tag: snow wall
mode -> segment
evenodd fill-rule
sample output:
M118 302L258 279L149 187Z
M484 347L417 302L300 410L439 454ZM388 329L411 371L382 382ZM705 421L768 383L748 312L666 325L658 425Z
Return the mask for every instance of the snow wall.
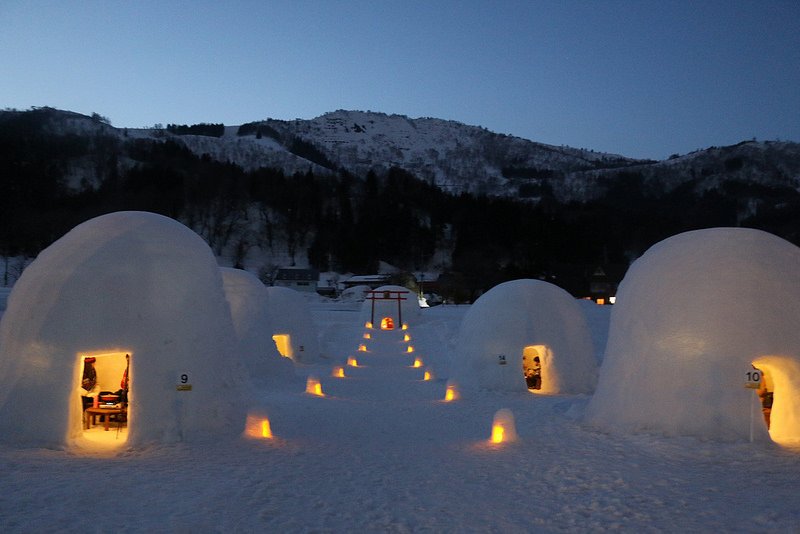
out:
M405 287L394 285L385 285L376 289L377 296L380 300L374 300L367 298L362 305L360 319L362 325L374 318L374 328L380 328L380 323L383 318L391 317L395 324L395 328L400 328L400 319L402 314L402 323L413 325L419 320L421 313L417 293ZM381 300L382 294L386 292L396 292L390 295L393 299L398 296L397 292L404 292L400 295L404 299L400 301L400 308L397 300Z
M280 385L287 385L296 382L292 360L281 356L277 349L273 336L277 331L271 323L270 296L266 286L254 275L244 270L229 268L221 268L225 295L230 307L235 331L239 342L237 352L241 357L246 372L252 385L258 389ZM289 320L300 322L307 320L307 317L290 317Z
M463 389L484 389L506 391L526 391L522 360L525 347L534 346L545 347L540 352L542 368L542 393L592 393L597 379L597 367L589 331L579 303L565 290L544 281L523 279L502 283L481 296L470 308L462 320L451 365L450 379Z
M153 213L122 212L105 215L79 225L41 253L15 285L0 327L0 441L50 447L66 447L81 436L81 354L117 351L130 353L129 446L150 442L170 442L212 436L239 435L244 425L243 372L235 353L236 340L229 307L225 299L220 271L210 248L197 234L174 220ZM184 376L192 391L177 391Z
M739 228L717 228L683 233L656 244L632 265L621 284L611 318L609 337L597 390L586 411L587 422L606 430L647 432L671 435L686 435L725 441L749 439L752 412L754 421L754 439L768 439L755 392L743 386L752 362L773 375L775 387L771 432L773 439L800 437L800 248L763 231Z
M284 334L289 335L292 357L295 363L302 364L317 364L324 361L320 346L318 331L313 319L308 302L303 294L293 289L282 287L267 287L267 317L273 334Z

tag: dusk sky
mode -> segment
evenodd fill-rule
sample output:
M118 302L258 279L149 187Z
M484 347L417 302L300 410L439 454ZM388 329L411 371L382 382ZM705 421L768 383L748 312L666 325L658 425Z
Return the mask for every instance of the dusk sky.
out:
M292 0L236 1L76 1L0 0L0 108L28 109L33 106L49 106L89 114L97 111L119 128L171 123L222 122L229 126L262 119L309 119L337 109L365 110L453 120L536 141L655 159L749 139L800 141L800 1L633 0L629 1L381 1Z

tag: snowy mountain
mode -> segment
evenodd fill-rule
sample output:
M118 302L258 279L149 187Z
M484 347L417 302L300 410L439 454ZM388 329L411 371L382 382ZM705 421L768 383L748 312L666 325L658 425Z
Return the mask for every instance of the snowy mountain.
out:
M637 176L648 195L661 195L689 182L698 195L732 180L770 187L800 189L800 143L774 141L746 141L730 147L713 147L663 161L639 160L591 150L549 145L489 131L481 127L433 118L417 118L373 112L337 110L310 120L298 119L287 121L271 119L221 128L222 135L180 135L161 125L146 129L113 128L96 113L91 117L74 113L51 110L50 127L54 133L72 133L87 137L109 135L120 139L171 140L182 144L199 156L206 155L216 161L234 163L246 170L268 167L281 169L287 175L311 170L316 174L346 172L363 178L370 170L381 174L393 167L398 167L449 193L483 194L536 201L548 196L559 202L586 202L603 196L619 177Z

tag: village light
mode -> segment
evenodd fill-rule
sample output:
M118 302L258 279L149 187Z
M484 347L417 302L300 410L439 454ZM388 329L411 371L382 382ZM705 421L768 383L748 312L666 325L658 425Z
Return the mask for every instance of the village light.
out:
M423 380L425 381L429 381L433 379L433 372L428 369L426 369L423 376Z
M358 351L361 352L367 352L367 348L365 344L360 344L358 348Z
M414 368L418 368L423 366L423 362L421 358L420 357L416 357L414 361L413 366Z
M349 356L347 361L347 365L353 367L358 367L358 363L356 358L352 356Z
M372 322L367 321L365 324L365 328L370 329L374 328Z
M408 326L407 324L403 324L401 329L404 330L408 330Z
M333 377L342 378L346 377L345 376L345 372L343 367L341 366L336 366L333 368L332 375Z
M407 348L407 353L413 353L414 351L414 347L410 345Z
M496 444L507 442L515 441L517 438L513 413L508 409L504 408L497 411L493 419L492 430L490 441Z
M403 340L405 342L411 341L409 340L411 339L409 335L410 334L405 334Z
M371 339L371 333L367 332L363 335L364 340L365 339Z
M324 396L321 385L320 381L316 377L310 376L307 378L306 393L311 395L323 397Z

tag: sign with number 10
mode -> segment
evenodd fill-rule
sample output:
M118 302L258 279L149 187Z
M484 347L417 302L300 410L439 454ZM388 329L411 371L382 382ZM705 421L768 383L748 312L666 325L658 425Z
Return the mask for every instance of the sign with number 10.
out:
M752 369L746 372L746 379L745 388L754 389L758 389L762 376L762 372L757 369Z

